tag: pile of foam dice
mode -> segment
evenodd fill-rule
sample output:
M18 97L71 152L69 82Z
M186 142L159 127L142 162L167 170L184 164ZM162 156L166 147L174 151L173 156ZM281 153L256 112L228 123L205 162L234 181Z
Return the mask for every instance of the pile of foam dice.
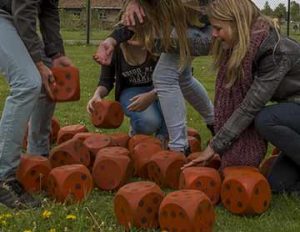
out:
M79 202L87 198L94 186L104 191L117 191L114 198L114 209L117 220L127 230L133 227L146 229L160 227L162 231L179 231L183 232L204 231L212 231L215 220L214 206L221 202L226 209L235 214L244 215L260 214L266 211L269 207L271 199L271 191L265 176L276 157L276 152L261 164L260 170L252 167L229 167L220 172L218 171L221 163L220 157L216 155L203 167L192 167L181 170L183 165L197 157L201 152L201 136L193 127L188 129L188 138L192 153L186 158L182 153L165 150L159 139L146 135L137 135L130 137L125 133L101 134L88 131L85 126L79 124L66 126L61 128L57 119L53 118L50 141L54 144L48 158L27 154L23 155L17 171L17 178L28 192L46 191L51 198L58 202ZM124 114L119 103L113 101L104 100L95 103L95 110L91 117L91 121L96 127L105 128L118 128L123 121ZM60 73L61 79L56 89L66 89L53 92L62 94L64 99L78 99L79 90L72 90L80 85L67 85L64 79L71 82L74 75L64 70ZM141 177L144 181L128 183L133 176ZM166 195L160 188L170 188L176 190ZM62 92L73 93L66 97ZM23 143L26 148L26 136Z

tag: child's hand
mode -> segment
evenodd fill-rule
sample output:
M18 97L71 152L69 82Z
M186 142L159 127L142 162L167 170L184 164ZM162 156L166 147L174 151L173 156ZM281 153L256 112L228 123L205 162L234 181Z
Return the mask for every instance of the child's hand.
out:
M131 111L142 111L146 109L155 99L156 98L156 94L154 92L150 91L145 93L139 94L135 96L130 99L131 103L127 108Z
M94 102L99 101L101 101L102 100L100 96L96 94L89 100L89 101L86 108L88 113L91 114L93 113L95 109L94 108Z
M98 63L102 65L110 65L112 60L113 53L116 43L116 41L112 38L107 38L107 39L100 43L94 56L93 57L94 60Z

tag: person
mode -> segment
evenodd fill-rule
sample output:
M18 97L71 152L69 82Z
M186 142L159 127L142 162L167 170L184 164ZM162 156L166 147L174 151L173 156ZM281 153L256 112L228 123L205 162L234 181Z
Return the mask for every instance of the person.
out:
M190 152L187 138L186 121L186 112L184 98L202 115L209 129L213 132L213 125L214 117L213 106L203 85L192 76L192 71L190 55L194 56L207 55L209 50L211 36L210 35L210 26L206 24L200 26L200 28L187 26L196 20L188 17L195 14L194 8L189 8L186 10L180 0L174 1L164 1L158 2L146 1L140 2L133 0L128 2L123 18L123 22L128 25L136 25L134 14L138 13L139 22L147 28L147 22L158 31L162 38L155 38L155 40L148 49L151 50L154 46L154 51L161 53L160 57L153 74L154 85L156 89L168 130L169 136L169 150L184 152L187 156ZM124 29L112 36L116 42L124 40L129 33L125 33ZM112 50L107 49L107 56L103 56L103 62L110 62L108 56ZM175 49L170 46L173 42L177 43ZM173 26L177 30L172 33L173 37L170 36ZM179 11L183 19L178 19ZM151 9L155 9L155 14L153 14ZM161 16L167 19L162 21ZM121 31L126 35L122 36ZM143 18L146 17L146 22ZM171 41L169 43L164 41ZM154 8L153 4L156 4Z
M51 93L49 83L54 81L51 70L44 64L56 66L67 66L73 64L64 54L63 44L59 31L58 1L42 1L14 0L12 1L1 1L0 6L0 68L6 79L10 87L10 94L7 98L5 104L2 114L0 125L0 203L12 208L19 208L36 207L40 205L40 202L24 191L22 187L16 179L16 169L19 163L23 138L30 116L32 123L30 124L28 153L35 154L46 154L50 151L48 146L51 117L53 113L55 104L48 99L45 94L45 88ZM36 18L39 18L41 31L43 38L43 45L36 31Z
M73 65L70 59L65 54L63 42L60 32L60 21L58 7L58 0L47 1L45 0L20 0L12 2L12 13L17 30L25 44L42 77L43 87L38 101L31 115L28 137L27 153L48 156L49 152L49 135L51 127L51 121L55 108L55 102L50 99L48 95L52 95L49 85L50 82L54 82L54 78L50 68L55 67L71 66ZM39 21L40 29L42 36L42 41L36 30L37 21Z
M95 91L93 96L89 101L87 105L87 111L91 114L94 110L93 102L101 100L100 101L108 95L115 85L115 100L120 102L121 105L126 116L130 117L130 126L131 124L130 136L137 134L143 134L150 135L155 134L155 136L161 140L163 145L168 139L168 135L164 120L152 81L152 74L157 61L157 57L150 54L145 48L141 42L134 38L122 43L114 49L112 62L108 65L102 65L101 70L100 78L97 89ZM105 41L99 45L99 49L106 44L107 41ZM98 59L97 55L93 58L97 61Z
M273 192L280 192L285 191L290 192L295 191L299 193L300 189L300 158L299 154L300 146L300 59L300 44L292 39L280 35L277 25L263 14L251 0L216 0L208 7L209 19L213 27L213 34L214 39L213 54L218 73L216 83L215 112L215 124L216 134L212 139L210 143L200 156L185 166L187 167L199 164L209 159L216 153L222 155L222 167L237 165L245 165L258 166L266 151L264 138L282 151L272 167L268 178ZM270 100L275 103L266 105Z

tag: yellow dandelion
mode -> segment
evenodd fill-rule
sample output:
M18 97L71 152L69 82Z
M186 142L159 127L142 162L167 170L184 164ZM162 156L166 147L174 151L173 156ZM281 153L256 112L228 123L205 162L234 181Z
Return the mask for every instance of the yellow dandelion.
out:
M32 232L32 230L25 230L22 232Z
M42 214L42 217L45 219L47 219L51 217L52 213L52 212L48 210L44 210Z
M48 231L50 232L56 232L56 229L53 228Z
M66 216L66 219L71 220L75 220L76 219L76 215L70 214Z

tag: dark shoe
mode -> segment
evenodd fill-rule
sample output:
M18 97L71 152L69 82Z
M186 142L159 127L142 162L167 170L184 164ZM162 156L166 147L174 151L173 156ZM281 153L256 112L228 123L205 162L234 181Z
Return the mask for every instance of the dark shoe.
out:
M185 147L183 151L181 150L177 150L179 151L174 150L174 151L183 153L185 157L187 157L192 153L190 147L191 146L186 146L188 147ZM168 146L167 149L168 150L172 151Z
M41 203L40 201L34 198L28 193L26 192L16 179L11 179L13 180L3 181L5 182L0 182L0 202L10 208L24 209L29 208L33 208L38 207L42 204Z
M191 151L191 150L190 146L186 147L185 146L183 153L187 158L192 152Z

